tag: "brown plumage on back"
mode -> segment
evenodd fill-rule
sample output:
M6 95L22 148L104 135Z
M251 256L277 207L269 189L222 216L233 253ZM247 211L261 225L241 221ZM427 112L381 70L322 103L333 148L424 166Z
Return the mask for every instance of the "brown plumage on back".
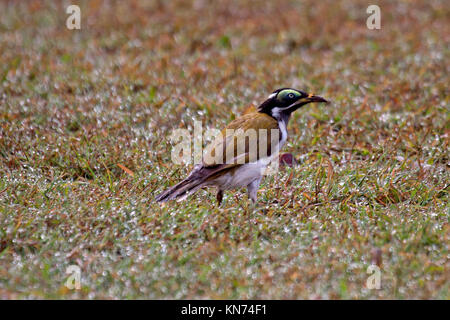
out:
M257 112L253 112L236 119L233 121L222 130L221 135L206 147L205 157L203 159L203 166L208 167L214 166L220 164L226 163L230 165L234 165L252 162L259 160L260 156L270 156L273 150L277 146L272 146L272 142L278 143L281 137L277 134L279 129L278 121L272 117L264 113ZM278 139L272 140L272 130L276 130ZM255 152L249 152L252 147L256 148ZM244 148L240 149L237 147L242 143ZM259 150L264 147L266 150Z

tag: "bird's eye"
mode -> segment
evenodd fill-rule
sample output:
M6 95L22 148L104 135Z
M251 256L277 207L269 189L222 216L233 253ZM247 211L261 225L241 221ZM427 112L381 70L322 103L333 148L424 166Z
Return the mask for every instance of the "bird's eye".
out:
M289 93L288 96L291 100L292 99L294 98L294 94L293 93Z

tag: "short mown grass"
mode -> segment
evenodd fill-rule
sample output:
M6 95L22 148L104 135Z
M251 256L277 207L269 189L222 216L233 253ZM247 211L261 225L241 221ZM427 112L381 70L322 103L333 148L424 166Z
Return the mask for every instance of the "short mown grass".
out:
M133 298L320 299L449 299L449 151L450 117L449 106L450 10L445 0L404 2L378 1L382 11L382 30L366 29L367 3L350 1L222 1L218 3L175 1L90 1L79 1L82 14L82 29L72 31L65 28L65 7L58 1L2 1L0 10L0 298L66 298L123 299ZM310 105L297 112L289 124L289 139L284 151L293 154L299 163L293 167L283 167L276 175L265 178L258 194L259 204L253 209L244 191L227 192L222 207L217 208L213 192L202 191L185 201L160 205L154 202L155 195L183 178L193 166L172 164L170 136L174 128L192 128L195 119L203 122L204 127L222 127L250 106L262 101L274 89L287 86L314 92L332 101L330 105ZM81 266L81 290L69 290L65 285L69 265ZM377 264L381 273L381 290L368 289L366 285L368 266Z

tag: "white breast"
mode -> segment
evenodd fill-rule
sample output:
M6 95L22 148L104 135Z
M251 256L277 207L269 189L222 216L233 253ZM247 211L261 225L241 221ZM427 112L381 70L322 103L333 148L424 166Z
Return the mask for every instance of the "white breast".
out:
M278 123L280 129L281 135L280 143L279 144L279 148L278 150L279 152L285 143L287 139L287 129L286 124L283 120L279 120Z
M272 116L277 119L281 135L281 139L280 139L278 151L280 151L287 139L287 128L286 123L287 125L288 118L284 118L281 114L282 110L281 108L276 107L272 109Z

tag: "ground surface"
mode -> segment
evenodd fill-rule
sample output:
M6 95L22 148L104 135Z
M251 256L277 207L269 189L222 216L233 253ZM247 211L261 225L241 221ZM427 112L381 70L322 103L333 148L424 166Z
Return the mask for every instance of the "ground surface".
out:
M65 7L58 1L0 1L0 298L449 298L449 69L450 13L447 1L380 1L382 30L366 29L366 8L370 3L354 1L253 2L233 1L156 2L132 1L80 1L82 18L80 31L66 29ZM295 156L300 164L265 179L259 192L259 206L253 213L244 192L226 193L222 209L214 207L214 194L203 191L185 202L161 206L153 201L156 194L183 178L192 166L172 164L170 136L174 128L192 128L194 120L202 120L205 127L222 127L248 106L262 101L274 89L287 86L314 92L334 101L331 105L311 105L296 113L289 126L290 137L285 150ZM68 290L65 285L67 266L81 266L81 290ZM367 267L378 263L381 274L381 290L367 289Z

